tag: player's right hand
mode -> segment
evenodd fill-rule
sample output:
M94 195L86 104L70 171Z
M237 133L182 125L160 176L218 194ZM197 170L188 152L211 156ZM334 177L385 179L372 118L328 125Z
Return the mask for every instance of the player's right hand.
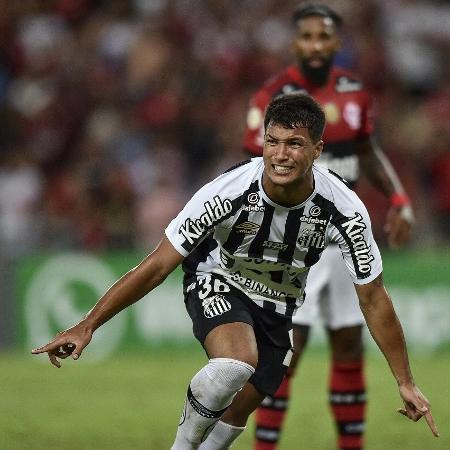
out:
M89 327L82 322L64 331L57 334L54 339L44 346L32 350L31 354L36 354L47 353L50 361L55 367L60 368L61 366L59 359L64 359L71 355L74 360L76 360L80 357L83 350L89 343L91 341L93 332Z
M439 433L431 413L431 406L428 400L416 385L405 385L400 387L400 394L404 403L404 408L398 408L397 412L407 417L415 422L419 420L423 415L431 431L435 437L439 437Z

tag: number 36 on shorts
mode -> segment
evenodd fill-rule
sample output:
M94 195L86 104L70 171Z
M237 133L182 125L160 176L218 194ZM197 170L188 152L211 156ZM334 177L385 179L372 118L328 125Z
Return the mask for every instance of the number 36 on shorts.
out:
M212 294L216 294L229 292L230 288L227 284L216 278L212 279L212 277L208 276L203 278L199 278L197 281L198 287L199 285L198 297L203 300L204 299Z

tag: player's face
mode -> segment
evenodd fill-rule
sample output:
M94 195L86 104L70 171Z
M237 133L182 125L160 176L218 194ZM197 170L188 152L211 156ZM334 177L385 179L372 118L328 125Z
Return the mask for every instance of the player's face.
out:
M265 136L263 150L263 157L265 166L264 187L268 195L275 200L283 202L283 198L275 198L287 191L295 196L300 196L313 185L311 168L314 161L320 156L323 146L323 140L313 144L308 128L303 128L287 129L275 124L269 124ZM300 198L299 202L304 200Z
M294 42L294 47L296 55L302 70L307 72L306 75L313 78L316 71L319 77L322 71L326 70L328 72L330 68L335 54L340 49L340 40L335 26L333 22L330 18L317 16L312 16L299 20L297 28L297 33Z

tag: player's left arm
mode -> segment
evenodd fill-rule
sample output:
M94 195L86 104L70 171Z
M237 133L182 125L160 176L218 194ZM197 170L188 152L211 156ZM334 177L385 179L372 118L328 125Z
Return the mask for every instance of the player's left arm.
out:
M401 182L394 168L378 144L373 136L361 140L358 145L358 153L361 170L367 177L373 186L387 197L390 202L390 208L387 215L385 229L388 236L388 242L391 247L396 248L405 244L410 240L412 227L414 223L414 216L409 198L405 192Z
M415 384L410 368L404 335L400 322L396 314L390 298L384 286L382 273L372 281L366 284L354 284L359 299L361 308L372 336L385 357L398 384L400 395L404 403L404 408L399 408L398 412L415 421L424 416L434 436L439 436L431 411L430 403Z

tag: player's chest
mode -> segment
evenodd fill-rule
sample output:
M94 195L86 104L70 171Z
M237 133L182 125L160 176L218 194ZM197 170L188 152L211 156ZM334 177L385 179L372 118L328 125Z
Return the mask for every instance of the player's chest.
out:
M310 205L292 210L279 210L266 202L262 201L250 207L244 205L220 237L222 246L227 253L237 258L264 270L275 265L301 267L309 266L315 263L325 247L327 242L327 232L331 216L317 205Z

